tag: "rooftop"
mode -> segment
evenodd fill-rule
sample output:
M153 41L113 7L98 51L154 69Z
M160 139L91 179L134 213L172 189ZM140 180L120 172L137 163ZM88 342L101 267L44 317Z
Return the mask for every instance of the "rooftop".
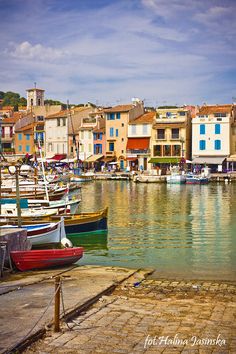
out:
M151 124L153 123L155 118L156 118L156 112L147 112L140 116L135 119L129 123L130 125L143 124Z
M104 109L104 113L126 112L130 111L134 106L133 104L127 104L125 105L119 105L106 109Z
M217 113L231 113L232 107L232 105L230 104L227 104L223 105L218 105L204 106L200 107L199 111L197 115L207 115Z

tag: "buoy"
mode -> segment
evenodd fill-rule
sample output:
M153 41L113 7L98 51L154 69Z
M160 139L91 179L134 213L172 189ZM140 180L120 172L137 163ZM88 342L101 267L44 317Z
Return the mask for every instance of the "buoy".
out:
M65 237L66 238L62 238L61 243L65 248L72 248L73 246L72 242L67 238Z

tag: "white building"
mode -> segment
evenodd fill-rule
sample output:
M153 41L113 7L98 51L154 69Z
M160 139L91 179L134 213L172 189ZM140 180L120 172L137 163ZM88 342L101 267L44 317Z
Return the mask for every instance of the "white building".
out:
M222 171L222 164L230 154L230 141L232 118L232 105L215 105L213 106L202 106L195 118L192 119L192 156L194 164L201 164L212 165L213 170Z

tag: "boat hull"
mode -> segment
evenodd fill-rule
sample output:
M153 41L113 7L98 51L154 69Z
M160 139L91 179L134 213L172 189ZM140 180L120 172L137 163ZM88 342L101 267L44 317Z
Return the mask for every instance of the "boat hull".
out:
M21 271L27 271L27 270L51 268L52 267L68 265L72 264L78 261L83 255L83 247L73 247L75 248L55 249L41 250L19 251L14 251L10 252L11 257L17 269Z

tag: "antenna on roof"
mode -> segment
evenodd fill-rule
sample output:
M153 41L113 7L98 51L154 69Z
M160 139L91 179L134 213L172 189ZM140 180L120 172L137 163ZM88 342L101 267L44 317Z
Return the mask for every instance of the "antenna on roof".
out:
M34 82L34 88L36 88L36 82Z

